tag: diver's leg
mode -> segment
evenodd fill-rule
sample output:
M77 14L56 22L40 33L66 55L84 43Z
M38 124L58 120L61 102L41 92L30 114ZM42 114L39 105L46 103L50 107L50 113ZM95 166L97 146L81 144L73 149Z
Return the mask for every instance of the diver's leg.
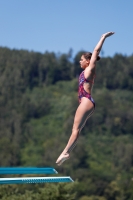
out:
M72 133L68 142L65 148L62 153L59 157L56 162L59 165L61 165L64 161L68 159L69 157L70 152L72 151L75 146L77 142L77 140L79 136L79 134L81 130L85 124L86 120L90 117L94 110L94 104L88 99L84 97L83 97L80 104L77 109L74 120L72 131Z

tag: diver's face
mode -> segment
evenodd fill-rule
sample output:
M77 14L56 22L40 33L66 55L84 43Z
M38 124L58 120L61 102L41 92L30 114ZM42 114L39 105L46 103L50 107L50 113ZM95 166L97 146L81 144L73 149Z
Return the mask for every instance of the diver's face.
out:
M88 66L90 62L89 58L87 61L83 55L82 54L80 61L79 62L82 69L85 69L87 66L88 68Z

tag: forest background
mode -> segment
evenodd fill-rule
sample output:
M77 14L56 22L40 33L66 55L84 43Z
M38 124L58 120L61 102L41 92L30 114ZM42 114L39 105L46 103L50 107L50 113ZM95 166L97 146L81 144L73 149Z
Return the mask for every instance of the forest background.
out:
M3 200L22 200L26 199L29 200L33 199L40 200L70 200L74 199L79 200L133 200L133 184L132 180L133 176L133 102L133 55L129 56L125 56L121 54L116 54L112 57L103 57L97 64L97 70L95 83L92 95L96 103L96 110L94 114L88 121L80 136L78 143L72 154L70 159L64 163L61 167L56 166L55 161L65 146L71 133L74 115L78 104L77 92L78 88L78 77L81 71L79 64L80 57L82 52L78 52L73 58L71 49L67 54L57 54L50 52L41 53L32 51L12 49L1 47L0 50L0 166L23 166L54 167L62 176L71 176L76 182L68 184L4 185L0 187L0 198Z

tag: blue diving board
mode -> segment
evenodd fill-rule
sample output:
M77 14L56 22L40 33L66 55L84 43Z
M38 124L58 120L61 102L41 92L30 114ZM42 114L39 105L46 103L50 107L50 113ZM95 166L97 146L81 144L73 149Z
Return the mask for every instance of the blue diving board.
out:
M22 184L29 183L27 184L36 183L48 183L63 182L75 182L70 178L72 177L27 177L21 178L22 177L18 178L0 178L0 184Z
M47 168L33 167L0 167L0 174L55 174L59 173L53 168L49 168L51 167Z

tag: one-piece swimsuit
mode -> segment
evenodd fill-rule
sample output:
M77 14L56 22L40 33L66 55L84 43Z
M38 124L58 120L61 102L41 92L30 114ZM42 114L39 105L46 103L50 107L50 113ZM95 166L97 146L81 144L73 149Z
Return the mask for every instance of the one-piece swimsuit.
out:
M84 97L88 98L93 104L95 108L95 103L93 97L92 99L91 94L89 94L89 93L85 91L84 87L84 83L89 83L90 81L93 85L94 82L86 79L85 80L84 71L80 74L79 79L79 88L78 92L79 104L81 102L81 98Z

